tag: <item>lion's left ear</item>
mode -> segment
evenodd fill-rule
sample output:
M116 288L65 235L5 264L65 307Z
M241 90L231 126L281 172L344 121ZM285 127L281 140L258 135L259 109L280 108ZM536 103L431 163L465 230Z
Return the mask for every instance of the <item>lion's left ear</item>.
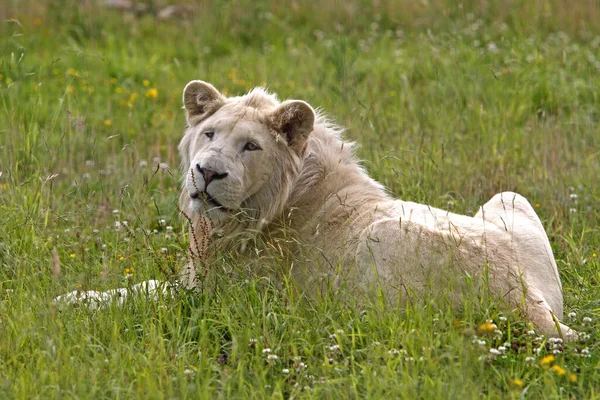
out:
M271 122L275 130L284 136L289 146L299 153L303 152L308 138L314 127L315 118L315 113L311 106L304 101L296 100L291 100L283 103L272 112L271 117Z
M183 102L184 106L187 111L187 120L190 125L194 125L199 122L208 117L223 105L226 99L214 86L206 82L198 80L195 80L188 83L184 89L183 94Z

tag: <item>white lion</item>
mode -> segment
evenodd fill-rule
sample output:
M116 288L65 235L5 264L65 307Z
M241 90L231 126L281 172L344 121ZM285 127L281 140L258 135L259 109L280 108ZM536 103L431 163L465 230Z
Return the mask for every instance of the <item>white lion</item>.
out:
M428 206L391 198L382 186L367 175L354 154L352 143L344 142L339 129L331 125L305 102L296 100L282 102L259 87L243 96L226 98L209 83L193 80L184 88L183 99L189 125L179 146L184 178L180 202L182 210L191 220L192 252L205 256L218 249L243 248L248 240L262 231L267 240L292 231L296 242L316 255L313 268L293 273L301 285L309 286L323 274L334 275L356 293L367 293L374 287L381 289L389 299L405 299L414 293L423 293L434 288L460 292L461 282L478 279L510 307L520 308L542 333L574 340L577 333L558 321L563 317L562 287L550 244L540 220L527 200L518 194L509 192L497 194L473 217L455 214ZM102 302L117 295L122 299L128 292L121 288L110 292L73 292L56 299L71 302L92 298ZM199 279L191 262L180 278L186 286L194 286ZM161 286L150 280L133 288L154 293Z

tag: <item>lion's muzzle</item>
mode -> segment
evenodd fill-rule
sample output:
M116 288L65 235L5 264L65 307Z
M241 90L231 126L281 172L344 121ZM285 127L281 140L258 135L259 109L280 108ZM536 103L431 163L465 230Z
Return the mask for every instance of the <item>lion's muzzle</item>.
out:
M202 175L204 179L206 188L212 180L217 180L222 179L228 176L228 172L220 173L219 173L210 169L201 167L200 164L196 164L196 168Z

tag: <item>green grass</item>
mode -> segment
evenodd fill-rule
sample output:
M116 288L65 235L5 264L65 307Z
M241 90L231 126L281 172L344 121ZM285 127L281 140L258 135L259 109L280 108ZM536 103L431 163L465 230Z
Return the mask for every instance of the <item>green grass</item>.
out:
M0 6L0 240L0 398L306 398L600 398L600 128L600 46L599 11L594 1L509 1L473 2L431 1L428 6L397 0L372 9L371 2L296 2L294 7L277 2L199 2L191 19L160 21L149 14L136 17L77 1L17 2ZM52 298L75 289L108 289L153 278L165 279L187 261L187 227L176 208L180 178L176 148L186 122L181 107L181 89L190 79L205 79L230 94L240 94L256 85L266 85L282 97L304 99L348 128L346 136L361 143L359 154L368 170L396 196L470 214L496 192L514 189L534 203L548 231L563 281L568 324L590 337L577 343L556 345L529 333L529 322L486 299L472 299L456 310L434 295L403 308L328 294L319 299L301 299L292 282L275 282L249 270L261 263L267 268L285 268L275 255L250 263L226 256L213 267L218 278L210 291L155 302L136 297L121 308L56 310ZM477 328L491 318L503 335L487 337ZM60 256L61 274L53 274L53 249ZM541 359L559 349L554 362L542 366ZM496 357L489 352L506 343L505 353Z

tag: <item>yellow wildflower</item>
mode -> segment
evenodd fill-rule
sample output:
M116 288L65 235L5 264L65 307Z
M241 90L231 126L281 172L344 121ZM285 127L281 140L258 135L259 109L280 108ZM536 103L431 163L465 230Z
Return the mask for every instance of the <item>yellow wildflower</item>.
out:
M110 78L110 83L113 84L117 83L117 79L115 77L111 77L113 78Z
M538 203L536 203L535 206L535 208L540 208L540 204Z
M112 120L108 119L105 119L104 121L104 125L108 127L112 126Z
M155 88L151 88L146 92L145 96L149 98L156 99L158 96L158 90Z
M517 378L518 379L515 379L511 381L512 385L513 385L517 387L522 387L523 385L523 381L521 379Z
M134 92L130 94L129 99L129 103L134 103L138 96L138 93L136 92Z
M70 86L67 86L66 91L66 93L70 94L73 93L74 90L72 86L68 85Z
M554 362L556 358L554 355L550 354L545 356L540 360L540 364L545 367L548 366Z
M76 256L76 254L75 253L71 253L70 256L71 258L75 258Z
M9 77L7 77L5 81L7 85L10 85L13 81L13 79Z
M566 370L558 365L553 365L551 369L553 372L560 376L562 376L566 374Z
M119 94L123 92L123 89L121 87L117 87L116 89L115 87L115 93Z
M150 81L147 79L146 79L142 81L143 85L143 86L148 87L150 85Z
M484 334L489 334L495 332L495 331L497 327L491 322L493 321L486 321L485 323L481 324L478 328L478 332Z
M568 380L572 383L576 383L577 381L577 376L574 374L569 374L568 376Z

